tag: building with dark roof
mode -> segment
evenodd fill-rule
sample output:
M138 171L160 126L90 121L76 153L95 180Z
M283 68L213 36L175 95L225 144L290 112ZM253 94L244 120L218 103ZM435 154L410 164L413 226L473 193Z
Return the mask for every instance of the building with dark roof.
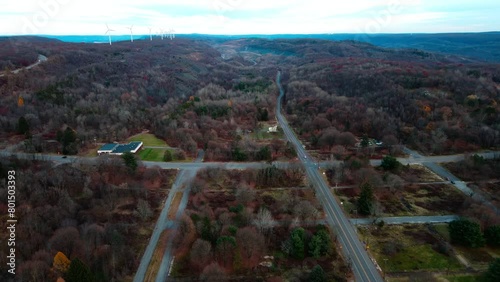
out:
M97 152L100 156L100 154L121 155L126 152L129 152L135 154L143 146L143 142L137 141L133 142L131 142L127 144L123 144L113 143L104 144L101 148L100 147Z

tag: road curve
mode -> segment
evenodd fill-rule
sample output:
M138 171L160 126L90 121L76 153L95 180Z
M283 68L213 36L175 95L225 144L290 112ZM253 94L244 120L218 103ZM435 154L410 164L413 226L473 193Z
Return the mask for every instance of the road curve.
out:
M298 139L290 128L285 118L281 112L281 102L284 92L280 82L280 71L278 71L276 82L279 88L280 93L277 104L276 117L288 140L294 145L299 159L303 164L310 182L314 186L317 196L320 200L327 216L326 220L337 235L343 247L342 249L345 257L352 262L353 269L356 281L364 281L368 282L383 281L382 277L376 268L358 237L355 229L343 212L339 204L330 191L328 186L317 169L317 163L313 162Z

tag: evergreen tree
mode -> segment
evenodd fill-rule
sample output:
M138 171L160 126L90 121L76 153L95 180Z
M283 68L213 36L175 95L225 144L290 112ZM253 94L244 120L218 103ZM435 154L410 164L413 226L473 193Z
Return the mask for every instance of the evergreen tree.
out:
M373 191L370 184L366 183L362 185L361 189L361 193L359 197L357 202L357 206L359 213L365 215L371 215L374 199Z
M25 117L24 118L23 116L18 119L17 132L20 134L29 135L29 124Z
M500 258L496 258L493 262L491 262L488 269L486 273L484 274L483 279L486 282L496 282L500 281Z
M362 138L361 142L360 143L361 147L365 148L369 146L369 140L367 136L365 134Z
M260 161L267 160L271 160L272 158L272 154L270 149L269 146L265 146L261 148L260 149L257 153L256 158L256 159Z
M315 235L316 236L313 236L309 244L309 252L312 257L317 258L321 257L321 246L322 244L321 239L320 237Z
M450 222L449 227L450 238L452 243L466 246L475 248L484 246L485 241L481 232L480 226L478 223L465 219L461 219Z
M133 172L135 172L138 166L137 160L133 154L129 152L125 152L124 154L123 152L122 158L124 161L126 166Z
M163 160L166 162L170 162L173 161L173 156L170 150L166 150L164 154Z
M305 256L305 242L304 244L305 236L305 230L302 228L297 228L292 231L290 239L291 241L291 251L292 257L296 258L297 259L303 259Z
M69 269L64 277L65 281L68 282L90 282L94 281L94 280L89 268L82 261L77 258L76 258L71 261L71 262Z
M313 236L309 244L309 252L312 257L317 258L327 255L330 250L330 246L331 242L330 237L328 233L325 229L321 229Z
M381 167L385 170L387 171L391 171L396 170L401 167L401 164L395 157L387 155L383 159L380 166Z
M500 246L500 225L493 225L495 226L491 226L485 230L484 235L485 238L488 245L493 246Z
M63 150L63 154L67 155L65 154L73 155L77 153L76 143L75 143L77 138L76 136L76 132L68 126L65 131L62 134L62 136L57 136L61 138Z
M309 280L307 281L316 282L326 282L327 280L326 275L323 269L320 265L315 265L317 266L314 266L309 276Z

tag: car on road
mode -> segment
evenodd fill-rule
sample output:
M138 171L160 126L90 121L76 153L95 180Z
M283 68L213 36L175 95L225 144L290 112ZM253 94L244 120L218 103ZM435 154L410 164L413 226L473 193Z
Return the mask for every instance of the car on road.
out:
M61 158L67 158L67 156L65 155Z

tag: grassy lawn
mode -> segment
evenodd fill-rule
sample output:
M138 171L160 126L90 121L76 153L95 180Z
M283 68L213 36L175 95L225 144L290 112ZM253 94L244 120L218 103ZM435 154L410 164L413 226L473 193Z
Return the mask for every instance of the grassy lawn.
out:
M400 252L395 255L388 257L387 264L387 270L390 271L419 270L425 269L426 270L446 270L450 265L450 269L457 269L461 267L458 261L447 257L437 252L429 245L415 245L413 246L409 246L405 248Z
M146 133L142 133L131 137L127 140L128 142L137 141L142 141L144 146L168 146L166 142L158 138L152 134Z
M479 248L471 248L460 246L454 246L455 250L463 256L473 267L477 269L484 270L488 268L490 262L494 260L494 257L490 253L487 247Z
M449 257L436 251L432 246L438 242L423 225L399 225L397 226L385 226L381 229L373 227L369 228L360 228L363 240L369 244L369 251L373 254L381 268L388 272L394 272L418 270L453 270L462 269L462 265L453 257Z
M448 224L435 224L434 227L439 234L447 241L449 242L450 241L450 237L449 233Z
M269 133L268 130L270 126L270 125L266 123L262 123L257 126L252 134L252 137L258 140L265 140L278 139L282 139L284 136L282 129L279 126L277 132Z
M167 149L157 149L145 148L147 149L143 149L139 152L139 156L141 160L146 161L155 161L159 162L163 161L164 154L166 150Z
M474 282L479 281L475 275L449 275L443 277L450 282Z

